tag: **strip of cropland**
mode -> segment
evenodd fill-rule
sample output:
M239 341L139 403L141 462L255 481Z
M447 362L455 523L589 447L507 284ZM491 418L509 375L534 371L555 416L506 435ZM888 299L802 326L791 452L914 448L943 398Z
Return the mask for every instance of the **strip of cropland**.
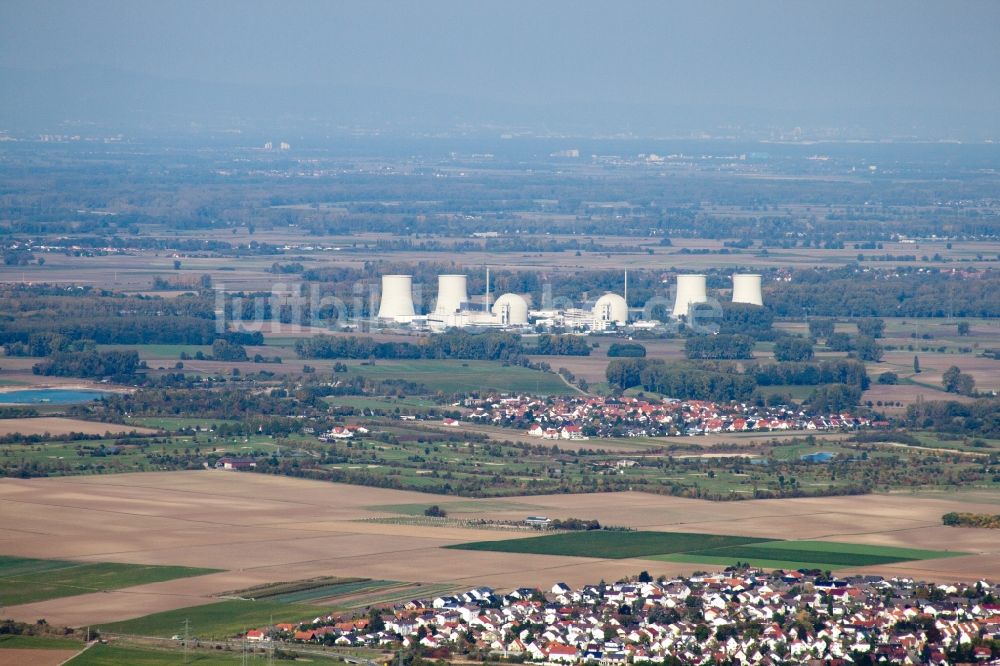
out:
M715 548L720 548L769 541L765 539L751 537L675 532L594 530L581 532L555 534L529 538L456 544L448 547L456 549L552 555L591 557L609 559L620 559Z
M633 557L660 561L730 565L740 562L767 568L802 568L819 569L869 566L956 556L965 553L899 548L824 541L788 541L771 539L691 533L592 531L549 535L531 538L458 544L448 547L458 549L619 559Z
M0 596L6 605L21 604L93 592L120 589L133 586L213 573L220 570L175 566L162 566L116 563L96 563L11 557L0 556Z

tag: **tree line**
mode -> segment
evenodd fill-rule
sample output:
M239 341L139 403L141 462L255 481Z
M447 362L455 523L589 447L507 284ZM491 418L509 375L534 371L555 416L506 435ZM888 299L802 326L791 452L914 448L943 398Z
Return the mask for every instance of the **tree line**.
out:
M489 331L481 333L454 330L437 335L425 337L416 342L379 342L368 336L340 336L322 335L298 340L295 345L296 353L302 358L331 359L451 359L474 360L518 360L528 354L567 355L590 355L590 347L583 337L568 335L540 335L535 346L527 346L520 335L498 331Z

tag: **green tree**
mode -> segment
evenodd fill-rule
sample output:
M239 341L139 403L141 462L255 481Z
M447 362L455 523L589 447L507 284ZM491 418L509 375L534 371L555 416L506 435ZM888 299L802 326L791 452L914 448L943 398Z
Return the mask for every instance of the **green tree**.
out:
M921 371L919 359L917 355L915 355L913 359L913 369L915 374L919 374Z
M957 393L958 385L958 379L961 374L961 370L956 366L951 366L942 374L942 385L947 392Z
M878 362L882 360L884 352L883 348L876 341L873 337L865 336L859 336L855 344L855 352L860 359L865 361Z
M828 339L834 332L835 323L833 319L810 319L808 324L809 326L810 335L814 338Z
M774 355L775 359L782 362L791 361L807 361L812 359L814 355L813 346L807 339L787 336L778 340L774 346Z
M877 339L883 337L885 326L884 320L877 318L868 318L857 321L858 330L860 335Z
M879 384L888 385L893 385L898 384L898 375L893 372L885 372L878 375L877 381Z

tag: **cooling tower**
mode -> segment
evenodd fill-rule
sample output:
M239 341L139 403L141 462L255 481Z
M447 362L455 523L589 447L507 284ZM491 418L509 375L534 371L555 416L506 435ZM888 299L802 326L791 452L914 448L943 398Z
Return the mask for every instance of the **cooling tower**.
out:
M528 322L528 303L522 296L512 293L506 293L497 298L492 307L492 313L499 318L501 325L517 326L526 325Z
M676 317L688 315L691 304L703 303L707 302L706 287L706 275L677 275L677 290L675 303L672 314Z
M593 313L596 321L609 322L613 322L619 325L626 325L628 318L628 308L625 300L622 296L612 293L607 293L600 297L597 301L593 309Z
M732 275L733 285L732 302L737 303L744 303L762 306L761 277L759 274L736 274Z
M439 275L438 282L438 294L434 314L452 314L460 310L462 303L468 302L467 287L467 275Z
M415 315L412 293L412 275L382 275L382 288L380 304L378 314L379 319L393 320L397 322L409 322Z

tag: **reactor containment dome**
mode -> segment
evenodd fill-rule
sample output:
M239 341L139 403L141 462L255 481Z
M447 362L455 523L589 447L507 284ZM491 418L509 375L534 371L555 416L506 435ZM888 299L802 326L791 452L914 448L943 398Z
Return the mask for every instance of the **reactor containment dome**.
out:
M412 275L383 275L381 297L378 315L379 319L391 320L400 323L408 323L416 316L412 294Z
M600 297L596 302L593 309L593 314L596 322L614 323L618 325L625 325L628 320L628 307L626 301L621 295L613 293L607 293Z
M467 290L467 276L463 274L438 275L438 295L434 313L442 315L458 312L463 304L469 301Z
M732 276L733 284L732 302L751 304L759 306L763 306L761 286L761 276L758 274L735 274Z
M674 317L688 316L691 306L693 305L707 302L706 283L706 276L702 274L677 275L677 287L675 303L672 313Z
M513 293L505 293L498 297L492 306L491 310L494 316L498 319L498 323L503 326L522 326L528 324L528 304L524 297Z

